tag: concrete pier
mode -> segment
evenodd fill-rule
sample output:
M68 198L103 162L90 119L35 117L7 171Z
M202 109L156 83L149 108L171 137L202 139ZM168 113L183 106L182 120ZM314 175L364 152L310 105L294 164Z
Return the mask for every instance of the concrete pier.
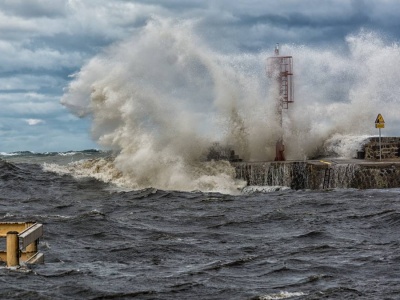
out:
M231 164L235 167L236 177L246 181L248 185L255 186L285 186L294 189L315 189L338 188L378 189L381 188L400 188L400 137L381 137L381 144L378 137L371 137L366 139L360 146L360 150L353 154L358 159L343 159L327 158L315 160L297 161L261 162L244 162L231 160Z
M360 189L387 188L396 188L400 187L400 159L398 158L379 161L374 161L359 159L344 160L327 158L327 159L303 161L267 162L231 162L235 169L237 178L247 181L247 185L266 186L285 186L295 189L315 189L338 188L356 188Z

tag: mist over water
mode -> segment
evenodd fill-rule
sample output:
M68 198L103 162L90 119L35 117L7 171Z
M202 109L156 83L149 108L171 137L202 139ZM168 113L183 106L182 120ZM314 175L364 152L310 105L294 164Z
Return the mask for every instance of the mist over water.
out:
M243 182L233 180L234 170L227 162L203 162L213 142L231 146L243 160L273 160L275 153L275 143L281 132L275 116L276 89L265 73L265 59L273 54L273 48L259 53L229 54L212 49L194 33L195 22L188 21L178 22L167 19L155 19L130 38L113 45L89 61L74 77L61 101L67 107L78 116L93 118L92 136L103 148L115 150L116 156L112 164L118 171L126 185L135 188L155 187L163 189L217 191L230 192L242 186ZM306 159L325 152L334 153L343 157L350 157L366 136L378 134L373 124L377 114L382 113L387 125L387 135L396 135L395 125L399 128L398 113L400 86L400 51L397 43L386 42L376 33L362 32L346 38L347 49L315 49L305 46L281 45L281 55L292 55L294 59L295 102L284 115L284 136L287 159Z

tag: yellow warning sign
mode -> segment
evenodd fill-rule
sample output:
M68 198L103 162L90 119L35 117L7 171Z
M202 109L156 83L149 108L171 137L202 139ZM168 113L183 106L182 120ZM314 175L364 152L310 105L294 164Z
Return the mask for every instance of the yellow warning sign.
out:
M379 113L375 121L375 127L378 128L384 128L385 122L382 115L380 114Z
M385 123L385 122L382 115L380 114L379 113L376 119L375 123Z

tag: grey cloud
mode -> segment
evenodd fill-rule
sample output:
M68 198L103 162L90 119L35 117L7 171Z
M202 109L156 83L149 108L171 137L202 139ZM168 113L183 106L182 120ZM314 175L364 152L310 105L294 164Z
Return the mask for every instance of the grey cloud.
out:
M28 0L30 1L22 0L3 0L0 4L0 10L8 14L17 15L26 18L40 18L38 17L54 18L65 15L66 11L66 3L69 1L59 0Z
M142 3L142 4L158 6L166 8L172 10L182 11L201 8L205 8L208 6L208 2L203 0L193 0L189 1L175 0L136 0L135 3ZM126 1L120 1L123 2L133 2L129 0L124 0Z
M54 114L61 113L62 110L58 104L54 99L49 99L44 101L35 97L33 97L28 94L13 94L14 98L9 97L6 99L0 97L0 102L2 106L2 110L0 114L1 117L6 117L17 116L23 118L44 118L50 115ZM14 97L19 97L20 101L16 101Z
M358 32L360 28L388 33L393 39L399 39L400 18L392 11L400 11L400 3L393 1L378 2L370 1L283 1L238 1L229 6L228 1L221 1L224 5L215 5L208 11L204 12L200 31L216 48L230 50L229 43L240 51L258 51L273 46L274 42L304 44L310 44L318 46L329 46L333 44L344 44L345 37L349 34ZM220 18L218 17L229 13L232 18Z

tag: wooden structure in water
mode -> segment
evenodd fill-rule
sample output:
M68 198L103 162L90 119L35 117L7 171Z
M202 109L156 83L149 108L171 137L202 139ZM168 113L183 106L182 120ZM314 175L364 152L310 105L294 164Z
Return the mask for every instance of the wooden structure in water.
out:
M6 251L0 251L0 260L7 263L7 267L17 267L23 264L28 264L43 263L44 257L42 253L38 252L38 243L39 239L43 234L43 225L35 222L2 222L0 225L0 238L6 238Z

